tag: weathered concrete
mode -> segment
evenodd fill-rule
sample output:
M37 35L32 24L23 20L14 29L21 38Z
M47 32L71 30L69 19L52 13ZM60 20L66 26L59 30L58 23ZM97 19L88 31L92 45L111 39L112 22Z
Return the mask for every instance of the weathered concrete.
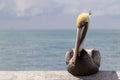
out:
M0 71L0 80L120 80L120 72L118 71L101 71L96 74L89 76L83 76L75 77L70 74L66 71Z

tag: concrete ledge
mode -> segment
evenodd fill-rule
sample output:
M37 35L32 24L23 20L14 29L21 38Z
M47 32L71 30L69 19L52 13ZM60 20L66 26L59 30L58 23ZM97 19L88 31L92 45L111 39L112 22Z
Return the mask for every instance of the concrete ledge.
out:
M101 71L96 74L89 76L83 76L75 77L70 74L66 71L0 71L0 80L120 80L120 72L118 71Z

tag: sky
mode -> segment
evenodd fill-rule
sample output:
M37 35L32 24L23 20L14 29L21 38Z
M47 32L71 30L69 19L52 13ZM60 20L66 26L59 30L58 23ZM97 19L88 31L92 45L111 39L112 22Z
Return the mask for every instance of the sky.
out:
M0 0L0 29L76 29L76 19L79 14L83 12L87 12L91 11L92 13L92 15L90 17L90 28L93 29L120 29L120 0Z

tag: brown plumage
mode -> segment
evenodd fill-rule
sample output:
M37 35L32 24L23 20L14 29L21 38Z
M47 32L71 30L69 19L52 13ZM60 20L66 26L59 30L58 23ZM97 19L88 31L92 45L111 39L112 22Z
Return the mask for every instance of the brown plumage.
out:
M87 52L87 51L83 49L82 51L77 54L76 63L74 64L72 63L72 59L74 52L74 51L75 50L72 49L68 50L65 57L67 66L68 73L69 71L72 75L77 76L84 76L96 73L99 71L100 63L100 54L98 50L94 49L90 50L92 51Z

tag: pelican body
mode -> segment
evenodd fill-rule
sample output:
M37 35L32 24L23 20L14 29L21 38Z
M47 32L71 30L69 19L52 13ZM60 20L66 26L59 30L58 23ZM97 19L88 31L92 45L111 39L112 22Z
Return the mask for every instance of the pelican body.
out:
M87 13L83 13L79 15L76 22L77 28L77 33L75 45L75 48L69 49L66 53L65 58L67 66L67 68L68 72L75 76L84 76L93 74L98 72L99 71L100 63L101 58L99 50L95 49L91 49L87 50L83 48L83 44L88 30L89 24L89 15L91 14Z

